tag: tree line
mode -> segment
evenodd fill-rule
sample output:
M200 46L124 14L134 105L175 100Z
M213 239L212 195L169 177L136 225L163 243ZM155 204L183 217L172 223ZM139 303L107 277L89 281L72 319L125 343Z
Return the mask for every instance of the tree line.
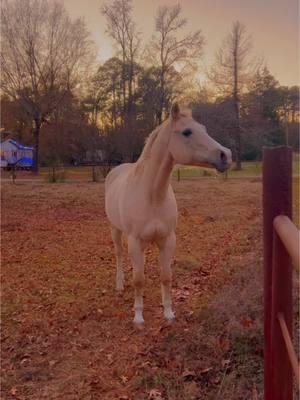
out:
M205 80L200 84L197 78L206 43L204 35L201 30L186 32L187 21L179 4L172 6L160 6L155 14L153 35L149 43L143 43L142 36L133 18L132 0L108 0L99 11L105 16L107 37L114 43L115 55L99 66L95 61L96 50L83 19L71 20L62 3L48 0L3 0L1 7L2 16L1 33L2 38L1 59L1 130L2 138L13 133L15 138L34 146L35 170L40 164L67 163L83 159L87 151L102 149L108 162L134 161L140 154L146 136L167 116L172 102L176 99L187 103L192 108L195 119L204 124L211 135L226 146L232 148L237 169L242 168L242 160L258 159L261 155L262 146L286 143L299 150L298 126L299 118L299 87L282 87L269 71L264 62L253 57L252 41L244 25L236 20L221 44L213 65L204 72Z

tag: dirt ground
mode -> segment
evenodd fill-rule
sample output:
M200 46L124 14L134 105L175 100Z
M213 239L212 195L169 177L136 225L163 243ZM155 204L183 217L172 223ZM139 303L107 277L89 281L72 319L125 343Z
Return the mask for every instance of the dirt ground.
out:
M133 292L129 259L125 258L126 285L124 294L118 295L115 290L115 261L108 223L104 210L104 185L97 183L52 184L24 183L16 184L4 183L2 190L2 399L55 400L121 399L142 400L226 399L225 392L232 389L230 400L256 398L256 383L261 381L262 352L256 339L244 347L228 332L226 296L232 301L235 295L232 288L223 297L224 287L232 283L241 271L248 271L250 281L261 266L261 184L260 180L226 181L215 179L200 180L174 182L179 212L176 255L173 264L173 299L177 322L169 326L163 322L160 295L159 273L156 248L149 246L146 254L145 327L141 332L133 329ZM236 321L244 329L251 329L256 323L256 316L246 311ZM246 359L255 359L252 370L248 373L237 371L240 354ZM237 388L242 376L244 383L251 396L241 394ZM241 290L241 303L250 299ZM224 304L224 313L216 303ZM230 373L230 385L225 382Z

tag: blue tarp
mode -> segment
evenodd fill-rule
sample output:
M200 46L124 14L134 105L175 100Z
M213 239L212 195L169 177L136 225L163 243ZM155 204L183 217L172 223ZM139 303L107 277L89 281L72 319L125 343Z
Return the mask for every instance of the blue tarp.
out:
M18 166L31 166L33 165L33 161L32 159L27 157L24 157L20 159L17 163Z

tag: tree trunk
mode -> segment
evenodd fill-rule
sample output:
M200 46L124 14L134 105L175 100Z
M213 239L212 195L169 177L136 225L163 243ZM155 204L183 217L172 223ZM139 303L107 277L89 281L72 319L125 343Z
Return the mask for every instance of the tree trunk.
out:
M241 156L242 151L241 144L241 136L240 115L240 105L239 98L237 94L235 94L234 97L234 105L236 121L235 134L234 138L235 142L235 158L236 164L235 168L236 170L240 170L242 169Z
M235 169L237 170L241 170L242 169L241 154L241 139L240 128L238 125L236 129L235 140L235 151L236 165Z
M161 124L162 122L162 118L164 105L165 99L165 75L163 70L163 68L161 72L160 83L161 94L160 103L160 108L158 114L158 123Z
M38 173L39 171L39 144L40 134L41 122L38 120L34 120L34 127L33 131L34 141L33 160L33 172Z
M112 107L112 111L111 115L112 125L115 130L116 126L116 95L115 82L114 80L112 90L113 100Z
M233 55L234 57L234 81L233 96L235 115L236 120L235 141L235 146L236 170L240 170L242 169L241 158L241 138L240 115L240 101L239 97L238 76L238 59L237 55L238 47L238 42L236 38L236 41Z
M128 88L128 106L127 111L130 116L132 112L132 108L133 100L132 102L133 92L132 88L133 84L133 80L134 72L133 60L131 60L130 67L129 77Z
M285 118L285 132L286 146L289 146L289 126L288 124L289 118L288 114Z
M123 114L122 119L123 117L123 123L125 122L126 110L126 79L125 62L125 53L123 49L122 67L122 82L123 100Z

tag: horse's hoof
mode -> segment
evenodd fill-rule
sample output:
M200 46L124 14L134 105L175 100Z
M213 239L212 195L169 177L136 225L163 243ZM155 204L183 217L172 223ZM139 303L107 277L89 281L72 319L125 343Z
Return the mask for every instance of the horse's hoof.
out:
M173 324L175 324L176 319L174 318L170 319L166 319L165 322L165 326L168 327L173 326Z
M138 323L134 321L134 327L135 329L140 331L144 329L145 325L144 322L140 323Z
M137 316L136 315L133 321L135 327L139 330L143 329L144 327L144 321L143 317Z
M175 315L174 312L170 311L166 313L165 314L165 318L168 322L172 323L175 319Z

